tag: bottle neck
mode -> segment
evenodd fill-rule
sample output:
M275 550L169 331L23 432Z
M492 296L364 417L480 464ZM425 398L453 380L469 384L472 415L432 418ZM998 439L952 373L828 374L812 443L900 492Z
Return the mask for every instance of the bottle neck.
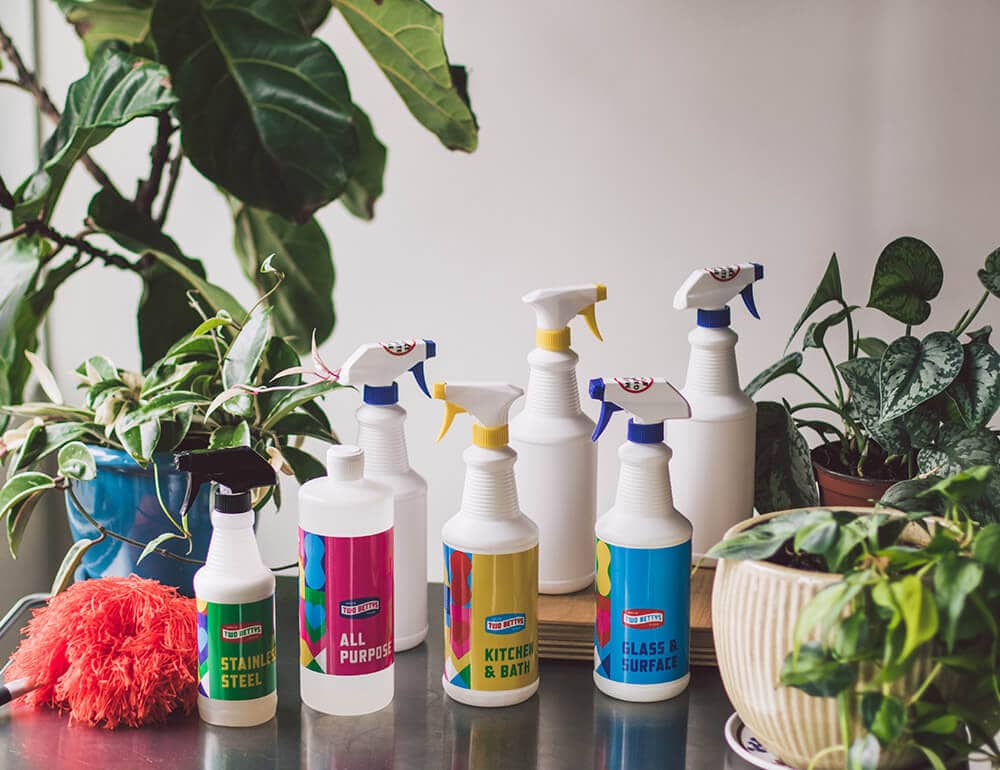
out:
M614 510L619 514L637 517L669 517L675 513L669 471L669 461L673 452L664 444L639 444L627 442L619 448L620 468Z
M466 474L464 483L461 510L462 514L492 519L514 519L521 515L513 470L516 454L508 447L497 449L489 449L473 446L466 449L463 455L466 465Z
M529 376L524 411L541 417L572 417L581 413L576 369L579 358L573 350L551 351L537 348L528 356Z
M253 528L255 515L252 511L241 513L221 513L214 510L211 515L213 530L206 558L206 567L212 570L228 571L236 564L244 571L249 567L258 567L266 569L261 559Z
M735 349L738 338L737 334L729 328L714 328L696 327L689 335L691 352L684 391L686 395L692 392L715 395L731 394L740 391Z
M357 411L358 429L357 444L364 450L366 475L372 476L407 473L410 469L404 428L406 413L404 409L398 405L376 406L364 404Z

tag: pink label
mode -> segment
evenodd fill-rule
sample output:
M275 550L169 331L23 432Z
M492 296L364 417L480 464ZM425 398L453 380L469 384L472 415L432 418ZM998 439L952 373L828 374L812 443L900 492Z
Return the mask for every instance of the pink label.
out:
M332 537L314 534L299 528L299 589L300 664L312 671L337 675L353 675L373 673L389 666L393 661L393 579L392 564L393 538L391 529L377 534L352 538Z

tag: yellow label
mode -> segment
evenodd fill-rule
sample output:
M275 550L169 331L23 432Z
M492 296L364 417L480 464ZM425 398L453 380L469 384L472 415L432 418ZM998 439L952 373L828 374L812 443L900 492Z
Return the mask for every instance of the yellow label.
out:
M445 672L449 681L456 686L474 690L492 691L513 690L529 685L537 679L537 605L538 561L537 546L515 554L487 555L457 550L445 545L444 629L445 645Z

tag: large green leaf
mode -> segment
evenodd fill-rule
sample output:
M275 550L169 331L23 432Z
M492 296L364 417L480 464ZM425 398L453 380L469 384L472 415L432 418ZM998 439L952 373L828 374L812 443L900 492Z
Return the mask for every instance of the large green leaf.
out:
M808 327L803 340L803 349L824 347L825 335L829 329L845 321L853 311L858 309L858 306L853 305L842 308L818 322L813 323Z
M272 319L276 334L288 338L299 351L309 351L311 335L315 332L317 342L328 338L336 322L332 296L335 276L330 247L322 229L314 217L303 224L297 224L275 214L245 205L230 196L235 224L234 246L247 277L256 284L262 294L274 287L274 274L261 273L260 266L270 255L275 254L274 265L284 276L282 286L267 299L273 311Z
M478 142L478 128L466 90L466 73L464 67L450 64L444 47L442 15L422 0L331 0L400 95L414 117L435 134L448 149L474 151Z
M324 463L309 453L291 446L283 446L279 448L285 459L291 467L298 483L303 484L310 480L324 476L327 472Z
M321 381L300 389L292 391L276 402L261 424L263 430L270 430L285 417L294 411L330 391L342 387L338 382L330 381Z
M193 286L180 275L158 260L144 261L140 274L144 283L137 314L138 330L143 369L148 368L165 354L173 344L199 323L200 317L187 301L186 294ZM173 240L163 233L154 221L113 190L102 189L91 200L87 213L100 229L125 248L140 254L153 250L167 253L185 265L190 271L201 279L205 279L205 269L200 261L184 255Z
M758 402L757 407L756 447L754 503L758 513L763 513L818 504L818 499L808 445L795 426L793 419L784 405L773 402Z
M964 608L967 596L979 586L983 576L983 566L972 559L960 558L953 555L949 555L938 563L934 575L934 585L935 597L945 620L945 640L950 652L954 645L958 620Z
M855 682L857 675L855 667L839 662L815 640L803 644L797 653L789 653L785 658L780 675L780 680L783 685L796 687L814 697L833 697Z
M271 308L259 308L249 318L226 353L222 369L223 387L227 389L237 385L249 384L260 361L269 335L269 319L271 315Z
M383 192L383 178L386 162L387 151L385 146L375 135L369 117L355 105L353 115L359 143L359 158L353 175L340 201L351 214L364 220L371 220L374 216L374 205Z
M0 489L0 521L7 517L25 501L40 493L55 487L55 482L53 478L44 473L36 472L25 472L12 476Z
M68 21L72 24L83 41L88 57L92 56L102 44L108 41L122 41L129 44L141 43L148 36L153 4L153 0L57 0L58 5Z
M323 42L304 33L297 12L291 3L254 0L237 4L227 0L159 0L152 16L152 35L162 61L169 67L176 93L185 153L204 175L250 205L273 211L297 221L306 221L313 212L342 194L352 173L358 150L346 77L336 56Z
M170 109L176 102L166 70L155 63L107 46L92 59L89 73L69 86L65 108L55 131L42 148L40 168L17 190L15 216L19 221L50 216L71 168L86 152L103 141L117 128L139 117L148 116Z
M921 340L911 336L903 336L893 341L883 355L879 365L880 419L886 421L902 415L945 390L961 370L964 354L961 343L948 332L933 332Z
M39 266L44 247L42 240L36 236L22 236L0 244L0 293L0 340L8 340L14 333L14 328L22 301L31 286ZM17 355L18 351L12 350L11 355Z
M910 443L905 427L900 420L880 421L881 410L878 384L879 360L872 358L855 358L841 363L837 367L849 389L849 414L860 422L887 454L902 454L909 450Z
M880 309L892 318L909 325L921 324L928 319L931 309L929 303L940 291L943 281L943 269L939 258L925 242L909 236L904 236L893 241L884 248L876 264L868 303L868 307Z
M960 372L946 390L947 395L951 398L967 427L978 427L987 425L1000 406L1000 355L989 343L979 342L971 342L964 345L964 358Z
M991 430L984 428L963 429L952 425L944 425L935 445L921 450L918 454L918 465L922 473L931 473L946 477L975 466L986 465L995 465L1000 463L1000 439Z
M330 0L292 0L303 32L311 35L325 20L332 9Z
M784 356L778 361L766 368L751 380L744 389L746 395L752 397L763 387L779 377L796 372L800 369L804 359L800 352L794 352Z
M837 301L845 305L838 261L835 252L831 257L821 280L810 300L794 327L786 345L786 349L791 343L798 331L805 322L818 308L831 301Z
M929 476L901 481L896 483L887 490L879 501L876 507L883 507L908 512L924 511L943 516L946 512L946 501L942 496L936 493L927 493L931 488L942 479L937 476Z
M984 287L992 294L997 297L1000 297L1000 248L997 248L987 256L984 268L979 270L977 274Z

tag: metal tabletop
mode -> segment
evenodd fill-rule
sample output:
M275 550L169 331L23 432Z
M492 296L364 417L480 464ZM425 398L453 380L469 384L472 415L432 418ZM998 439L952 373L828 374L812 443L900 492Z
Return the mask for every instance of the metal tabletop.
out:
M647 704L619 702L595 690L589 663L545 660L540 663L541 684L537 696L520 705L501 709L480 709L459 704L445 697L441 686L442 624L433 622L427 643L395 657L396 689L394 702L381 712L361 717L333 717L317 713L300 703L298 689L296 580L279 577L277 593L278 651L278 711L275 720L256 728L219 728L201 723L196 713L161 726L111 731L69 725L67 719L47 711L0 708L0 766L6 770L65 770L117 768L245 770L300 767L315 770L415 769L537 770L557 768L708 770L748 770L752 768L726 749L722 726L732 711L715 668L693 668L689 692L671 701ZM442 601L441 585L428 585L432 617L440 617Z

